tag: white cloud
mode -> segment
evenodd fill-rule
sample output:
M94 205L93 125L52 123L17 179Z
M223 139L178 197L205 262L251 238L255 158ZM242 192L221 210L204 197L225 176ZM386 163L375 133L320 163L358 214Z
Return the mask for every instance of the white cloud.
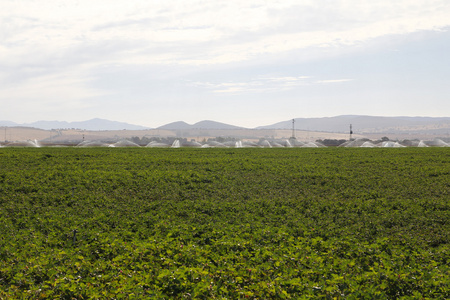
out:
M339 83L352 81L354 79L332 79L330 80L320 80L315 82L321 84L334 83Z
M227 1L181 0L150 1L144 0L125 1L121 0L78 0L72 1L50 0L41 1L27 0L1 0L0 21L0 101L8 103L11 114L20 115L25 107L31 113L33 109L61 111L91 106L91 99L97 99L97 108L104 104L106 93L120 103L125 97L142 101L152 97L163 103L169 97L172 106L178 105L177 99L198 99L198 93L206 92L209 97L228 95L244 95L247 102L249 93L257 94L288 91L300 91L303 86L308 86L344 83L358 77L352 68L335 69L329 74L324 62L316 71L313 67L297 70L288 67L308 61L366 52L373 40L399 40L400 36L423 31L440 31L450 27L450 0L363 0L359 1L341 0L332 1L314 0L231 0ZM196 78L197 82L190 82L192 94L187 95L179 83L187 78ZM248 71L243 75L233 73L236 69ZM209 79L208 75L221 73L216 77ZM304 73L312 76L291 76ZM264 77L260 74L276 74ZM146 78L139 82L139 76ZM273 70L263 70L267 66Z
M227 94L255 93L278 92L290 90L303 86L308 86L318 84L328 84L348 82L354 79L340 79L318 80L313 80L313 77L309 76L291 76L287 77L261 77L242 82L221 82L217 83L209 82L188 82L188 85L208 90L214 93Z
M0 62L6 57L18 60L36 51L61 53L70 48L93 44L100 45L113 41L129 45L128 52L119 52L129 58L114 58L119 63L143 63L218 64L246 60L260 55L278 53L311 47L339 47L386 35L411 33L420 30L437 30L450 25L450 4L447 0L385 1L335 1L331 3L320 1L268 1L263 4L259 1L142 1L127 2L119 0L75 1L71 2L50 0L44 2L3 0L0 16L0 33L3 49ZM159 48L165 52L150 51ZM199 47L191 46L199 43Z
M17 83L8 84L8 86L0 87L0 102L4 103L3 108L6 111L20 111L20 117L34 118L39 115L49 113L55 113L55 116L67 114L74 110L81 111L92 106L90 99L99 96L105 95L105 92L97 89L88 87L87 83L92 78L84 77L82 71L71 72L33 77Z

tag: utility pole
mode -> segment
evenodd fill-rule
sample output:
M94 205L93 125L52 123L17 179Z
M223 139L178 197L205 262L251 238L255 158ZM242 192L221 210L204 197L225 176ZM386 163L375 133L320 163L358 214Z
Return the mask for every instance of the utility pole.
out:
M291 145L291 146L295 146L296 144L295 128L295 119L292 119L292 135L289 139L289 141Z
M292 135L291 139L295 140L296 139L295 134L295 119L292 119Z

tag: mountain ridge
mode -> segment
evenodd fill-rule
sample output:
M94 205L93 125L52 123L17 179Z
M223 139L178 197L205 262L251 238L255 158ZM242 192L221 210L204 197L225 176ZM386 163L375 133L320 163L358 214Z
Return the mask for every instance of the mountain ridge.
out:
M0 126L12 127L12 126L37 128L46 130L63 129L70 129L72 128L86 130L138 130L151 129L145 126L135 125L123 122L114 121L98 118L88 120L84 121L66 122L68 121L38 121L30 123L23 123L21 124L10 121L0 121Z
M434 127L433 129L450 129L450 117L408 117L406 116L394 117L359 115L341 115L341 116L317 118L295 118L295 129L300 130L312 130L342 133L350 131L350 125L352 123L353 131L366 132L401 131L407 130L409 128L411 130L429 127ZM292 119L268 125L256 127L256 129L292 129Z
M365 133L380 133L411 132L447 134L450 130L450 117L410 117L406 116L392 117L360 115L339 115L341 116L314 118L295 118L294 130L316 131L340 133L345 133L349 132L351 123L354 132ZM102 130L141 130L152 129L147 127L121 122L107 120L98 118L94 118L86 121L68 122L64 121L39 121L31 123L20 124L10 121L0 121L0 126L5 127L32 127L46 130L63 129ZM170 123L158 127L155 129L168 130L237 130L241 129L258 130L292 130L292 119L272 124L250 128L246 128L210 120L204 120L193 124L189 124L183 121L178 121Z
M182 121L173 122L159 127L156 129L184 130L193 129L230 129L243 129L243 127L228 124L215 121L208 120L204 120L193 124L192 125Z

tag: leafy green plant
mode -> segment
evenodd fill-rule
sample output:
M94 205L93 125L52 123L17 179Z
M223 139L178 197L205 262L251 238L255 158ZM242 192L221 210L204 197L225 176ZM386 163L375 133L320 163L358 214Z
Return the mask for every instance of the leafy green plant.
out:
M292 299L304 298L395 299L449 298L449 226L450 215L449 202L450 162L448 148L354 149L179 149L43 148L35 149L1 148L0 156L0 298L16 299L77 298L269 298Z

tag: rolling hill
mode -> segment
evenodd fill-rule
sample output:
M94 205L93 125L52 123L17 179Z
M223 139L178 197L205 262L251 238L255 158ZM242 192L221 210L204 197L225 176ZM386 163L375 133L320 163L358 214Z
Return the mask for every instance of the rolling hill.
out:
M159 127L156 129L184 130L193 129L225 129L227 130L242 129L242 127L227 124L209 120L205 120L196 123L192 125L186 123L186 122L181 121L170 123Z
M316 118L295 118L295 128L298 130L310 130L341 133L348 132L350 124L352 124L354 132L367 133L398 133L409 132L441 134L446 134L450 129L450 117L444 117L440 118L434 117L392 117L372 116L350 115L343 115L343 116ZM256 129L292 129L292 120L288 120L270 125L257 127Z
M74 122L58 121L36 121L38 122L19 124L14 122L8 121L0 121L0 126L5 126L9 127L14 126L19 126L30 127L47 130L58 129L71 129L94 130L124 130L122 129L131 130L139 130L150 129L147 127L121 122L113 121L97 118L85 121Z

